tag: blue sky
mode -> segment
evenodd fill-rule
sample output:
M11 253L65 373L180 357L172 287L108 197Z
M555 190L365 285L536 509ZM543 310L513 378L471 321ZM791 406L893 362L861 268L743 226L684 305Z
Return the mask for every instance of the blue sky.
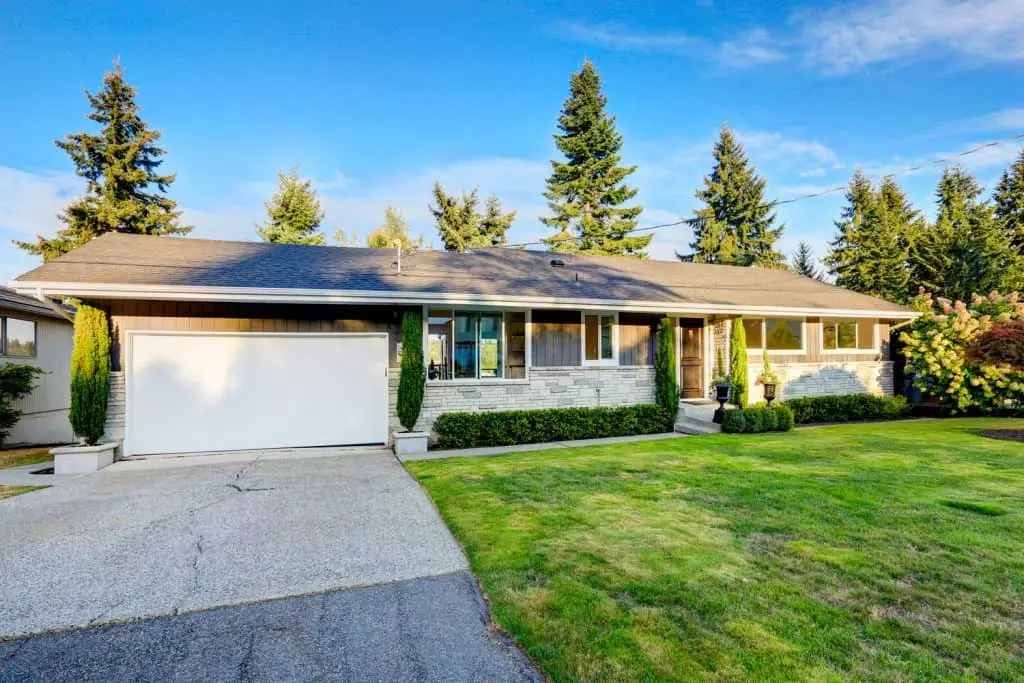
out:
M323 228L364 234L377 225L388 203L400 208L414 228L438 244L426 209L435 178L452 190L478 186L520 213L509 238L518 243L547 234L536 218L546 210L540 194L555 150L551 138L570 75L586 57L596 62L625 140L624 158L640 167L631 179L645 208L641 223L649 226L692 214L695 191L711 164L710 147L723 120L737 130L775 198L784 198L843 184L858 165L874 176L1024 131L1024 4L1019 0L867 0L851 4L701 0L672 2L363 3L271 2L0 2L0 83L4 83L0 143L0 282L35 265L8 241L57 230L54 214L81 189L67 158L51 141L91 127L82 88L96 90L115 57L119 57L148 122L165 133L166 168L179 174L172 191L199 237L251 240L278 171L292 167L315 180L327 215ZM805 238L821 256L843 199L837 195L779 207L787 253ZM1018 148L1006 143L963 159L990 186ZM937 168L899 178L919 207L931 216ZM668 259L692 238L683 227L657 232L651 256Z

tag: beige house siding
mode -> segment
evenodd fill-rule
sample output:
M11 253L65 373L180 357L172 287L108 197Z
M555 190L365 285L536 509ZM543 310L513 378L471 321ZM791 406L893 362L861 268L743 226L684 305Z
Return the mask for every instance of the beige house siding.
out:
M68 418L70 403L70 381L69 377L70 359L73 342L73 327L70 322L19 311L0 311L0 315L36 322L36 354L34 358L11 357L0 357L0 362L24 364L41 368L46 373L38 378L36 388L30 395L19 401L17 406L23 413L21 420L16 424L7 438L6 444L58 444L72 441L73 435Z

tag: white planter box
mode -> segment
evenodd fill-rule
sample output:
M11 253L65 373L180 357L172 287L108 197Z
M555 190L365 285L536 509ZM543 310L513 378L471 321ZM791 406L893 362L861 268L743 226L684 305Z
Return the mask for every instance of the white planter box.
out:
M427 452L428 440L428 432L394 432L394 450L397 455L415 454Z
M50 454L54 456L54 475L75 474L95 472L111 464L114 459L114 454L118 445L115 441L91 446L68 446L51 449Z

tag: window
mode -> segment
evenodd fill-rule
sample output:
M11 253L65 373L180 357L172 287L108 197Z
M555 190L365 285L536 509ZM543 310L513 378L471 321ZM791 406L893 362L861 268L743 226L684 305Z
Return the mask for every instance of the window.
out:
M822 321L822 350L862 350L873 351L875 346L874 335L874 329L875 321L870 319L852 320L827 320Z
M34 357L36 353L36 322L13 318L3 318L3 355L17 357Z
M504 317L502 313L440 310L430 310L428 315L427 360L427 375L429 380L448 380L501 379L506 376L504 345ZM522 375L518 365L512 374ZM521 320L525 314L510 314Z
M583 314L584 327L584 361L591 363L603 363L614 364L615 360L614 353L614 330L615 318L614 314Z
M770 319L743 319L743 324L746 332L748 349L757 350L766 349L770 351L803 351L803 321L799 319Z

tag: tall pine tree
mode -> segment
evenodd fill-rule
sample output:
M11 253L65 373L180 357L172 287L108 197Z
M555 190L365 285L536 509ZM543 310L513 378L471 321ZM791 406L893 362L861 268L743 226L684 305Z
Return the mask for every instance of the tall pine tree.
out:
M435 204L430 204L429 209L434 217L436 226L446 250L462 252L468 248L497 247L507 244L506 234L516 216L516 212L504 213L496 196L492 195L486 200L485 213L478 212L478 191L476 187L470 192L463 192L461 197L447 194L439 182L435 182L433 190Z
M38 237L35 242L15 241L17 246L48 261L73 249L106 232L118 232L155 235L185 235L193 229L180 223L181 210L165 195L176 176L158 173L165 150L158 145L162 133L152 129L140 118L138 106L135 102L136 90L125 81L120 63L115 63L114 71L105 74L102 88L97 94L85 93L92 111L87 117L102 126L98 134L76 133L54 143L71 157L78 175L86 180L85 195L71 203L57 218L65 225L53 238Z
M935 224L923 232L914 245L911 255L914 280L938 296L956 300L969 301L972 294L986 294L991 291L1013 286L1019 261L995 218L992 206L981 200L982 188L971 174L959 167L945 169L937 189L938 213Z
M710 175L704 177L704 187L696 192L696 197L706 205L695 213L702 221L695 230L695 240L691 244L696 262L774 268L786 268L786 256L776 249L776 243L783 233L784 226L775 227L776 216L764 195L766 181L758 175L737 138L727 125L723 125L713 151L715 165Z
M653 235L637 236L629 233L636 228L642 206L623 206L637 195L637 189L624 184L626 179L637 167L620 165L623 137L616 129L615 118L605 112L607 100L601 89L601 80L592 62L586 61L580 71L571 76L569 97L565 101L558 120L559 133L554 136L556 146L565 155L565 161L552 160L553 171L547 180L546 198L553 216L540 219L557 233L544 241L550 249L558 251L610 255L643 255Z
M860 230L866 214L870 211L876 197L870 181L858 168L850 181L845 196L847 202L838 221L834 222L838 234L830 244L829 251L824 260L829 272L835 277L835 285L858 291L860 286L860 262L862 255L860 248Z
M288 174L278 173L278 189L270 200L264 203L269 218L262 224L257 226L258 233L262 241L273 243L315 245L321 246L326 244L326 237L319 229L324 216L310 179L303 180L298 177L297 171L293 169Z
M1018 157L1008 169L1004 171L996 188L993 197L995 209L995 215L1008 239L1018 254L1024 254L1024 149L1022 149Z
M800 241L797 251L793 255L791 267L793 271L800 275L820 281L824 281L824 276L817 264L817 260L809 243L805 241Z

